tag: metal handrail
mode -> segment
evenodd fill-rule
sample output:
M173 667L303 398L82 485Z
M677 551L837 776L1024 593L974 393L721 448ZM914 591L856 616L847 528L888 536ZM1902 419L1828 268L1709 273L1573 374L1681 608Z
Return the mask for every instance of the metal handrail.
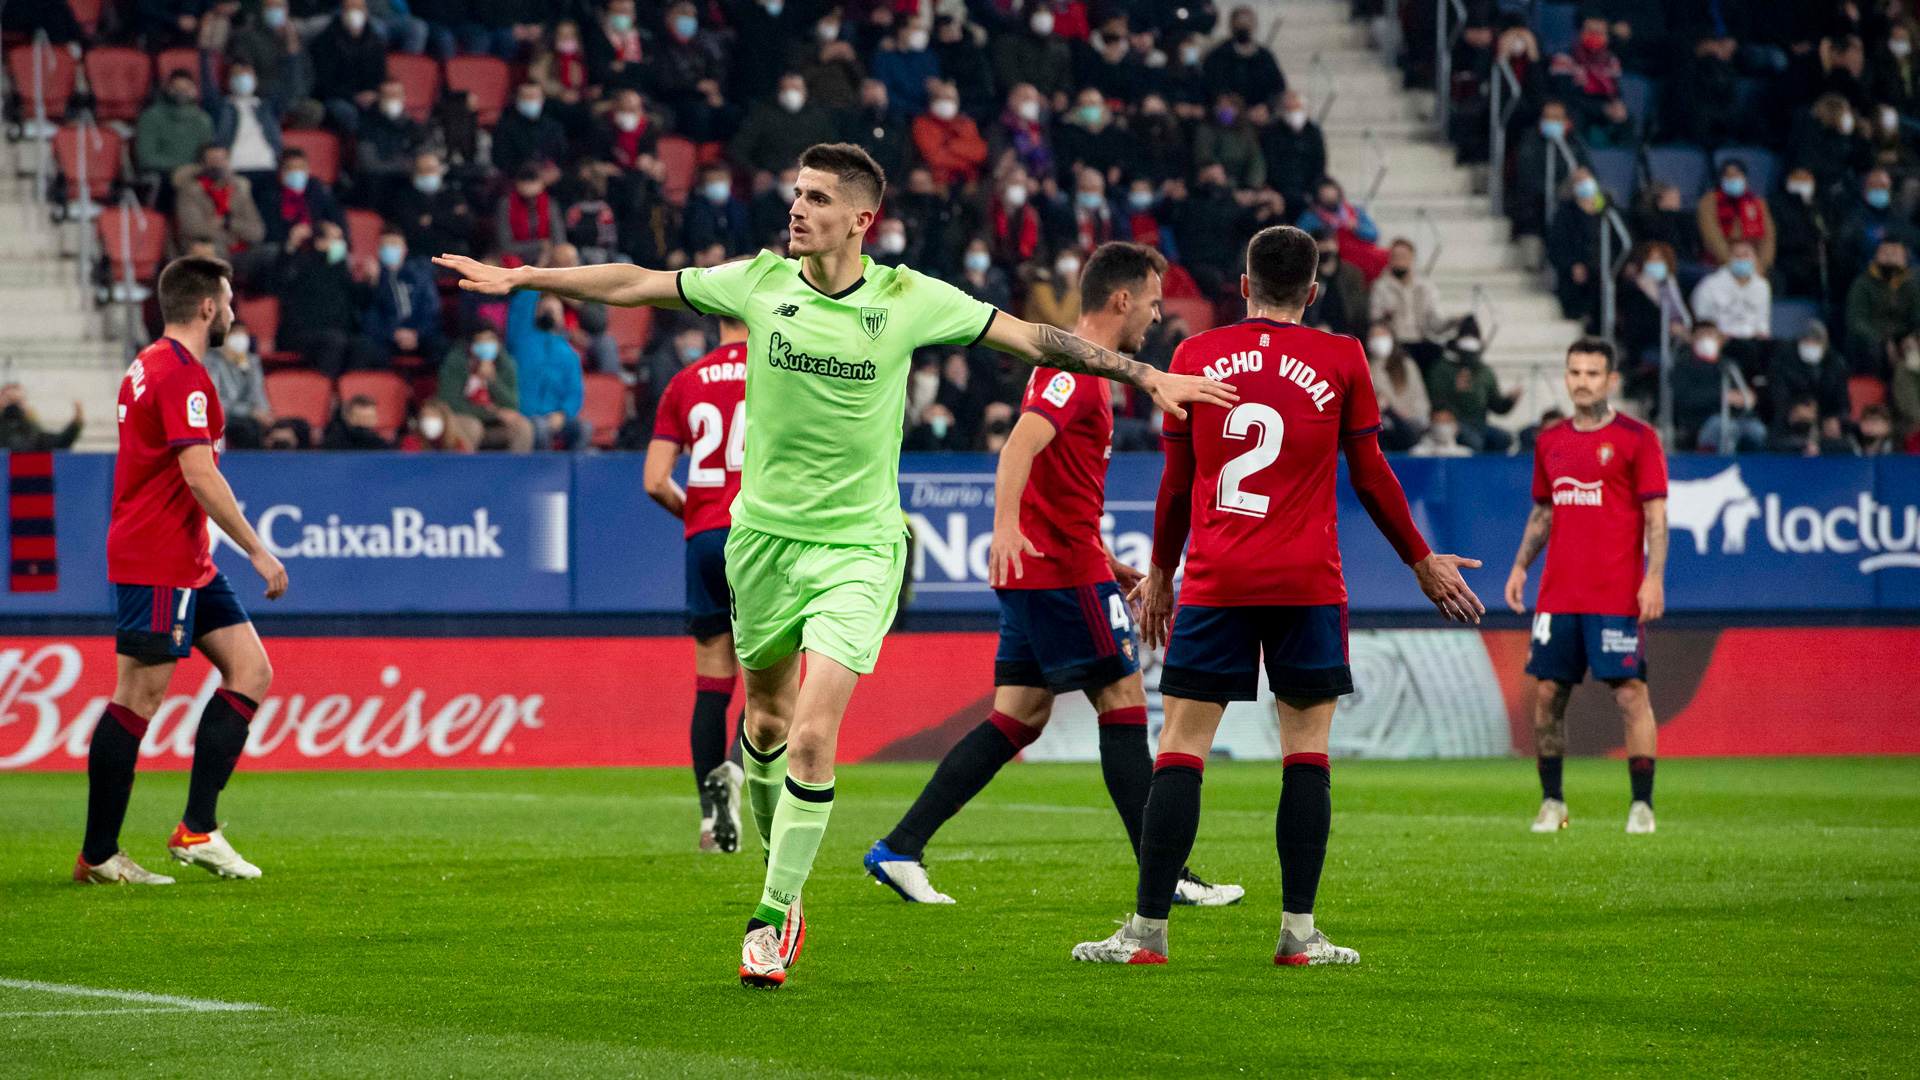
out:
M1675 280L1670 276L1661 286L1659 293L1660 334L1659 339L1660 377L1658 395L1657 418L1663 445L1671 448L1673 439L1673 402L1671 374L1674 363L1674 342L1671 331L1672 320L1668 316L1667 298L1671 295L1674 310L1683 325L1692 328L1693 319Z
M1444 236L1425 206L1419 206L1415 212L1416 224L1424 228L1431 239L1428 255L1420 270L1422 276L1430 278L1444 248Z
M1489 191L1492 211L1495 216L1505 215L1504 191L1507 148L1507 127L1522 101L1523 89L1507 57L1495 56L1492 66L1493 76L1490 87L1490 156ZM1508 94L1509 100L1502 102L1503 89Z
M125 190L121 197L120 236L122 257L123 279L114 291L120 294L117 298L122 302L125 322L125 351L130 362L139 347L140 328L137 314L140 304L139 292L132 239L132 223L136 216L144 229L146 225L146 214L131 190Z
M1307 91L1308 106L1316 124L1324 128L1330 111L1338 97L1337 83L1326 65L1321 51L1317 50L1312 53L1308 64ZM1316 98L1321 102L1317 109L1312 106L1311 101Z
M88 163L90 154L89 135L94 145L102 144L98 128L90 114L83 114L82 120L76 124L77 145L76 162L78 193L78 216L77 257L80 288L84 294L89 284L91 265L91 240L90 233L94 208L91 196Z
M1737 451L1739 440L1731 430L1731 406L1728 400L1728 390L1737 389L1747 398L1753 397L1751 389L1737 365L1722 357L1719 362L1721 373L1721 390L1720 414L1721 422L1720 437L1717 452L1724 456L1733 456Z
M1360 208L1370 213L1373 202L1384 182L1389 170L1389 165L1386 151L1370 127L1363 129L1361 136L1362 148L1374 157L1376 165L1364 197L1360 204Z
M32 45L33 79L35 94L35 117L31 125L32 135L36 142L36 157L34 195L36 204L44 204L50 166L50 134L46 111L45 92L46 57L50 56L52 47L45 29L36 31Z
M1617 276L1631 254L1632 239L1623 217L1609 194L1603 191L1602 226L1600 236L1600 264L1595 270L1603 275L1599 282L1601 298L1600 335L1610 342L1615 339ZM1568 176L1581 166L1563 136L1547 140L1556 153L1548 153L1545 164L1544 181L1545 222L1550 229L1557 212L1557 184L1554 173L1556 161L1564 163ZM1616 235L1621 248L1617 259L1611 251Z
M1450 123L1452 71L1452 50L1466 26L1467 12L1464 0L1437 0L1435 78L1436 99L1435 118L1439 131L1443 138L1448 135ZM1455 20L1450 29L1448 20L1450 12Z
M1477 283L1472 286L1469 305L1469 313L1473 315L1481 330L1482 351L1483 355L1490 349L1500 330L1498 308L1485 286Z

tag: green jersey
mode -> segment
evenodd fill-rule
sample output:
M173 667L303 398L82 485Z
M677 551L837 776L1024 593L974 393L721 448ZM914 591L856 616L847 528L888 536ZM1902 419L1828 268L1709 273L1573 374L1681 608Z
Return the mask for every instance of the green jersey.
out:
M745 395L745 452L740 493L732 508L732 522L769 534L818 544L888 544L902 533L897 473L907 381L913 350L928 345L972 345L984 337L996 311L952 286L904 267L888 269L862 256L863 277L849 288L831 297L813 287L800 275L801 262L763 251L752 260L678 272L680 298L695 312L727 315L745 322L750 332Z

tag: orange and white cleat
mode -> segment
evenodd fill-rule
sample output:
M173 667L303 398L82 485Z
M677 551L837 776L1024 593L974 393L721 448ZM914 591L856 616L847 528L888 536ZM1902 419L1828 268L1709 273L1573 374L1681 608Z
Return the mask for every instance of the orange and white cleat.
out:
M114 884L166 885L175 883L175 878L148 871L133 861L125 852L121 850L98 865L87 864L83 856L77 857L73 877L76 882L87 883Z
M790 969L795 965L804 945L806 934L806 923L800 898L796 897L788 912L781 928L779 943L779 950L783 968Z
M758 926L748 932L743 942L740 977L743 986L762 989L778 989L787 978L781 950L782 938L773 926Z
M1168 962L1167 928L1165 920L1147 920L1131 914L1112 936L1102 941L1081 943L1072 950L1073 959L1086 962L1130 964L1164 964Z
M220 877L251 880L262 877L262 871L239 855L225 838L220 827L204 834L192 831L182 822L175 829L168 842L168 852L173 859L180 863L199 866Z

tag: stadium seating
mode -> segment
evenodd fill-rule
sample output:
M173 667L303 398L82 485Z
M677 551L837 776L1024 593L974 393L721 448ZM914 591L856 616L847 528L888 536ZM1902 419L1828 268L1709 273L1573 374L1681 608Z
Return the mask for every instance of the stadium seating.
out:
M665 170L665 178L661 184L662 196L670 203L677 206L684 205L693 185L697 166L696 160L697 150L692 142L680 136L668 136L657 140L656 155Z
M7 55L8 73L12 87L18 96L23 120L31 120L36 116L37 106L43 96L47 118L56 121L65 117L67 106L75 88L76 66L74 59L63 47L24 45L10 50ZM41 79L37 85L34 76L36 50L40 53Z
M170 226L165 215L138 207L111 205L102 208L96 223L102 246L108 257L113 281L117 284L125 281L127 269L131 266L133 279L142 285L153 281L165 252Z
M1615 202L1624 204L1633 198L1639 187L1639 161L1636 153L1628 149L1606 148L1588 150L1588 161L1590 169L1601 186Z
M631 366L636 365L649 339L654 318L654 309L649 306L628 307L609 305L607 309L608 322L607 331L619 347L622 363Z
M1655 182L1671 184L1678 189L1685 206L1690 209L1711 183L1711 172L1707 155L1697 147L1685 145L1668 145L1648 148L1646 155L1650 177Z
M1770 318L1771 336L1777 341L1791 341L1800 337L1809 322L1819 318L1820 310L1818 302L1810 299L1784 299L1773 301Z
M91 39L98 35L107 0L66 0L74 17L87 37Z
M266 367L270 368L297 363L300 359L299 354L277 350L277 333L279 321L279 302L277 297L269 295L250 297L236 297L234 304L236 317L251 333L255 350Z
M301 149L307 155L310 176L330 185L338 181L341 159L341 150L339 137L328 131L309 129L293 129L284 131L281 136L284 149Z
M1780 178L1781 169L1779 156L1763 147L1743 146L1723 147L1712 155L1712 167L1716 178L1725 161L1738 160L1748 172L1749 190L1763 197L1772 193Z
M264 378L265 389L269 404L276 415L300 418L308 422L316 436L326 427L332 412L334 397L334 382L319 372L301 369L268 372Z
M1577 6L1571 3L1540 3L1535 5L1531 26L1539 45L1542 58L1569 51L1576 42L1578 30Z
M1188 325L1188 334L1196 334L1212 329L1215 324L1215 311L1212 303L1201 297L1163 297L1161 302L1163 318L1170 319L1176 316L1184 318Z
M101 121L133 121L145 106L153 85L153 59L144 51L130 47L110 46L91 49L85 54L83 62L88 84L94 94L96 118Z
M376 428L385 439L392 440L406 421L410 397L410 388L400 376L384 371L345 372L337 379L336 390L339 400L346 401L358 395L366 395L374 400L377 412Z
M1644 138L1650 131L1658 100L1656 83L1646 76L1628 73L1622 75L1618 81L1618 89L1622 102L1626 105L1636 136Z
M351 258L357 259L372 259L377 257L380 234L385 225L381 215L374 211L350 207L346 212L346 229Z
M612 445L628 413L628 389L623 381L614 375L591 371L583 376L583 400L579 416L593 425L592 440L595 446L606 448Z
M429 118L440 91L442 78L440 63L429 57L396 53L389 54L387 61L387 73L389 78L399 81L403 85L407 114L416 121L425 122Z
M104 203L109 197L121 167L123 143L121 136L111 128L94 125L67 124L58 129L53 140L56 162L65 181L65 198L70 201L79 200L81 164L84 160L89 196L95 204Z
M201 77L200 55L197 49L183 47L164 50L156 56L155 65L156 77L162 83L174 73L183 71L193 76L198 83ZM224 58L214 55L213 75L216 81L224 80Z
M1885 404L1887 397L1887 385L1881 380L1871 375L1856 375L1849 378L1848 387L1850 418L1854 423L1858 423L1864 410L1872 405Z
M445 84L452 91L473 94L475 110L481 125L490 127L496 123L507 102L510 88L510 72L506 62L493 57L481 56L462 56L449 59L445 66Z

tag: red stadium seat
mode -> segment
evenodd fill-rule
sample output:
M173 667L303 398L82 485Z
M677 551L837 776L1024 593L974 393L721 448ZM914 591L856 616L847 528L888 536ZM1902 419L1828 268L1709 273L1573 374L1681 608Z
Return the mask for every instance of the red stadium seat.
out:
M607 331L618 345L623 364L636 365L649 340L654 317L654 309L650 306L629 307L609 305L607 309L608 322Z
M87 38L92 39L97 35L106 5L106 0L68 0L68 6Z
M471 93L475 98L475 110L481 125L490 128L496 123L508 100L510 84L508 65L496 57L474 56L461 56L449 59L445 65L445 80L448 87L456 92Z
M110 204L103 207L96 223L103 248L111 264L112 278L117 285L125 280L127 267L131 264L134 280L143 284L153 281L161 262L170 230L169 221L164 215L135 206L130 208Z
M105 203L121 167L123 139L113 129L94 126L83 128L77 124L67 124L55 133L53 143L56 160L65 182L65 199L72 201L80 198L80 174L83 155L90 197L96 203Z
M49 45L39 49L41 56L41 83L44 93L46 115L51 121L63 119L75 86L76 64L65 48ZM35 46L26 45L12 49L7 55L8 71L12 86L19 97L22 121L31 121L36 117Z
M602 448L610 447L627 416L628 406L628 388L617 376L598 372L584 374L582 406L579 416L593 425L592 442Z
M1215 323L1215 313L1212 303L1201 297L1175 297L1163 296L1161 303L1163 318L1169 320L1176 316L1181 316L1186 320L1190 334L1197 334L1212 329Z
M389 55L387 62L387 73L389 78L400 82L404 88L404 97L407 114L420 123L427 121L440 91L442 76L439 62L431 57L412 55L395 52Z
M333 382L320 372L304 369L289 369L269 373L264 377L265 389L269 404L276 415L301 418L308 422L316 436L324 430L330 419L334 396Z
M247 327L252 337L255 350L267 367L284 366L299 362L299 354L277 350L277 332L280 315L279 300L273 295L246 298L235 297L234 307L237 320Z
M377 256L380 235L385 226L384 220L378 212L358 208L346 210L346 222L350 256L355 259L371 259Z
M155 62L156 77L163 83L176 72L185 72L199 82L201 77L200 58L197 49L182 47L165 50L159 53ZM224 58L216 53L213 58L213 78L224 86Z
M1864 410L1869 406L1886 403L1887 385L1878 378L1870 375L1857 375L1849 377L1848 386L1851 420L1857 424Z
M95 96L96 119L129 121L138 117L152 89L153 59L140 49L121 46L109 46L88 50L83 59L88 82Z
M385 371L344 372L337 381L338 398L343 402L361 394L371 397L375 401L377 412L376 428L384 438L392 440L406 421L411 393L408 383L398 375Z
M312 177L330 185L336 182L340 171L341 151L339 138L331 132L315 129L291 129L283 132L281 136L284 149L298 149L306 153L309 165L309 172Z
M665 178L662 184L662 196L673 205L684 205L695 179L697 150L692 142L680 136L668 136L657 140L656 155L665 170Z

